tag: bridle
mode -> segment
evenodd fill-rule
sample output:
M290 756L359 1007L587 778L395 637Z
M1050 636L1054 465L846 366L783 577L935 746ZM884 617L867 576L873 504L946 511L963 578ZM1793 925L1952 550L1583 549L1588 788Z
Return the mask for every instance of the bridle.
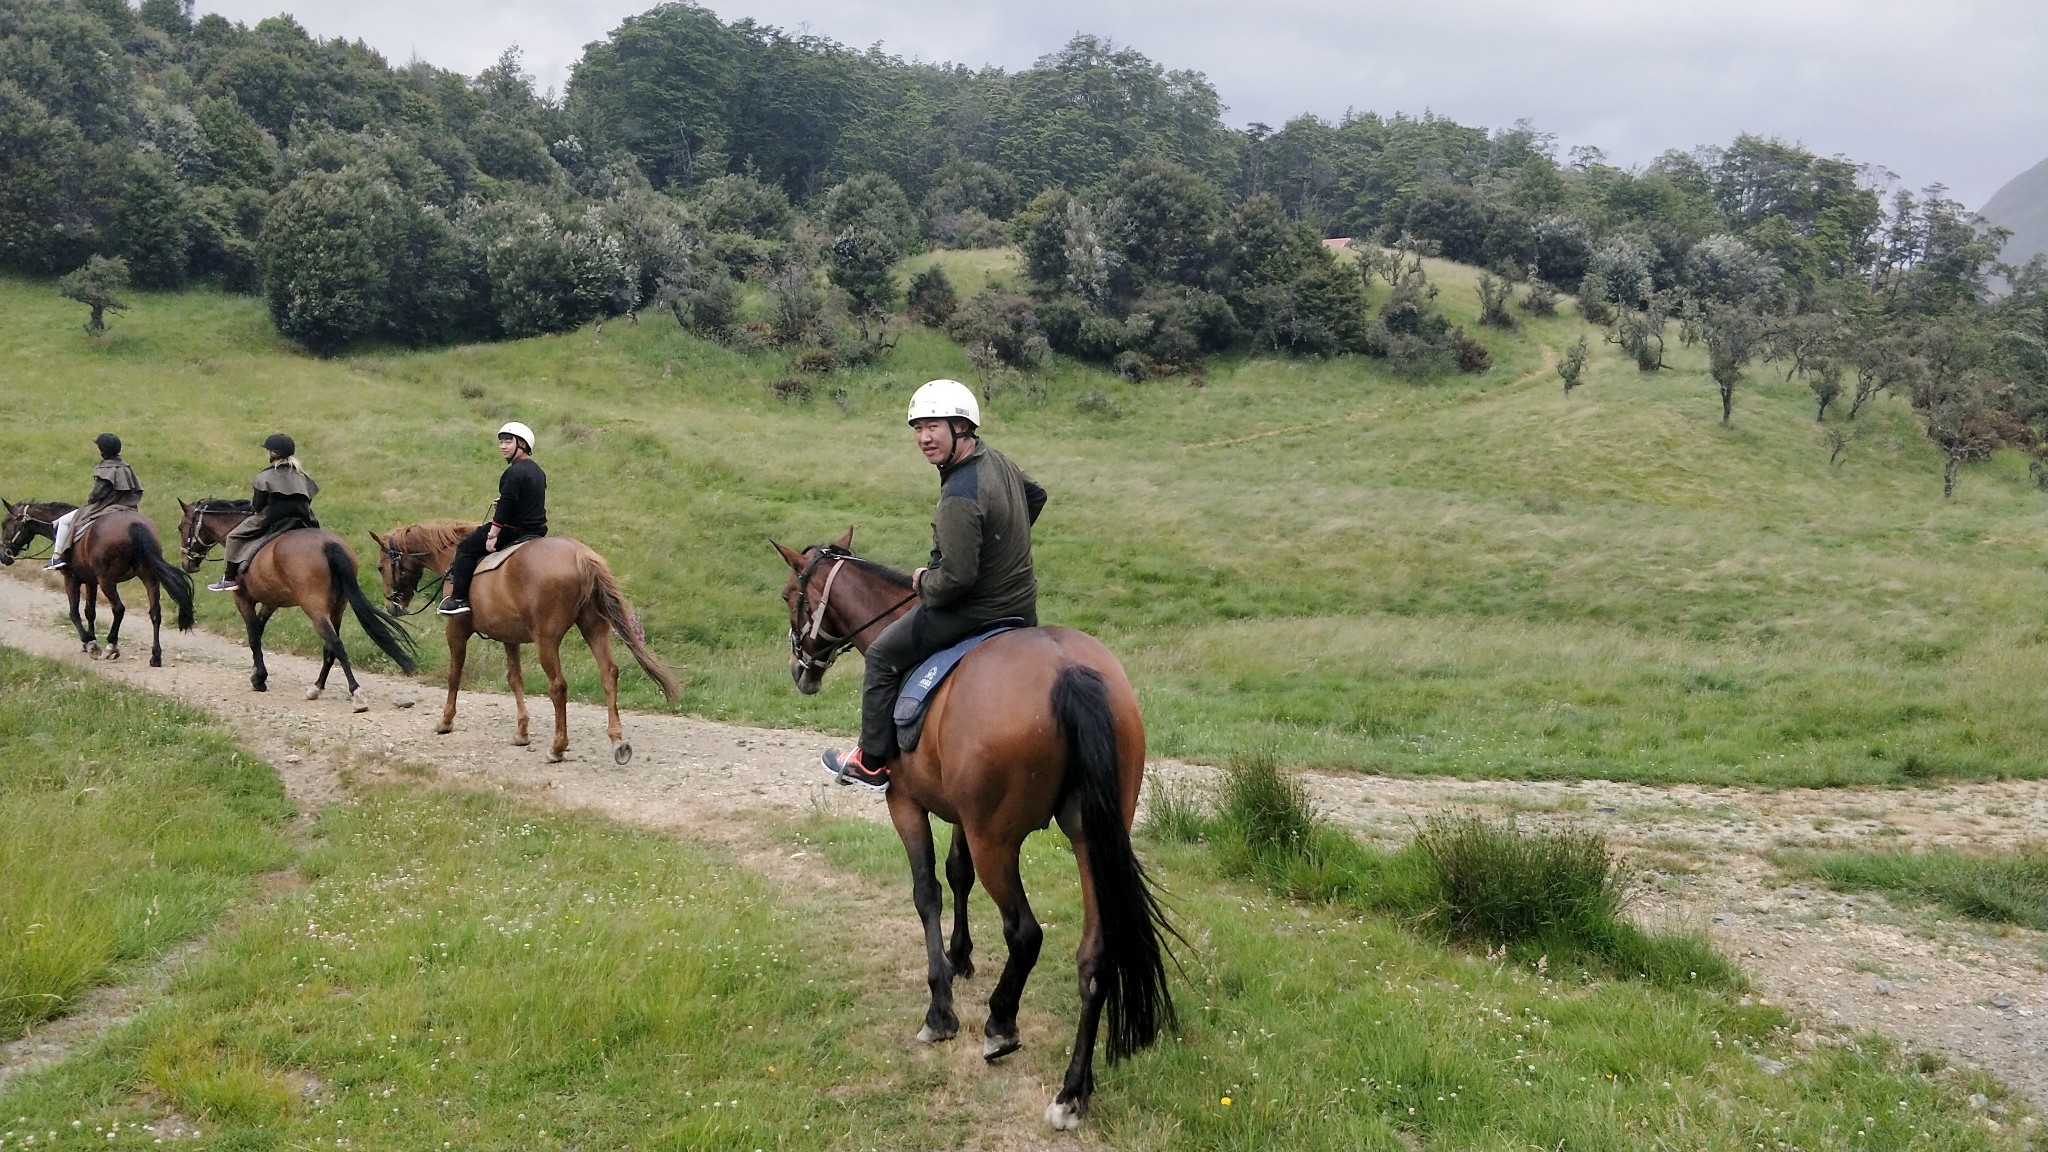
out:
M393 591L387 595L387 609L395 616L406 617L420 614L435 606L435 599L448 578L445 570L439 573L423 589L418 585L419 574L425 567L423 561L434 555L432 551L415 551L404 548L397 541L400 529L384 536L381 550L393 574ZM413 561L411 575L415 586L405 595L420 598L421 606L408 611L401 608L399 600L400 578L408 572L404 563L409 560Z
M195 566L205 563L213 547L219 546L219 541L208 542L203 538L206 516L232 512L253 513L253 509L244 506L245 502L225 499L205 498L194 503L189 507L190 529L181 543L181 552L185 559Z
M62 517L41 518L26 510L38 506L26 502L14 506L16 510L12 517L16 522L19 535L19 543L10 538L0 538L0 556L4 556L9 564L16 560L31 560L44 558L47 554L35 555L19 550L28 548L39 533L33 531L37 526L46 529L54 549L56 520Z
M797 600L795 615L790 630L792 661L801 671L821 676L839 656L854 648L858 635L917 598L914 590L858 626L841 635L825 632L824 625L836 576L847 563L865 563L860 558L840 547L830 544L819 547L796 580ZM832 561L820 595L814 603L809 598L809 586L816 569L827 560ZM813 650L819 644L825 645L822 654Z

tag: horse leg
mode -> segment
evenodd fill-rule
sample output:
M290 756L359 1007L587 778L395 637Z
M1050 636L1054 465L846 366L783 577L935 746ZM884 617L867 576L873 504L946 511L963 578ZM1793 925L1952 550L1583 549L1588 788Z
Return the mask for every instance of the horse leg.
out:
M562 762L568 743L567 713L568 693L566 679L562 671L560 653L561 634L549 636L547 629L537 633L536 646L539 661L547 678L549 695L553 704L555 719L555 734L546 760L550 763Z
M369 704L363 697L339 631L340 607L335 605L328 618L314 621L323 641L323 666L315 687L308 692L308 699L314 698L324 689L329 670L338 661L343 671L353 712L357 713L368 712Z
M1017 845L983 840L972 845L972 856L986 891L1001 913L1008 956L989 1004L989 1015L984 1028L983 1058L992 1062L1022 1047L1016 1020L1022 992L1041 950L1043 933L1030 908L1020 878Z
M526 705L522 658L520 645L507 642L504 646L506 656L508 685L514 699L516 712L516 732L512 744L523 747L529 745L529 713Z
M160 635L162 613L161 608L161 585L153 573L145 571L142 577L149 599L149 609L148 614L152 629L152 645L149 665L153 668L160 668L162 664L162 653Z
M904 788L890 789L887 798L891 819L906 850L912 877L913 898L924 932L928 962L928 984L932 995L925 1022L917 1037L920 1041L931 1044L957 1036L959 1026L953 1003L952 983L953 971L944 951L942 891L936 870L933 839L928 812L907 797Z
M957 824L953 829L946 871L954 902L954 924L948 960L956 979L965 979L973 976L972 947L969 931L968 902L975 880L974 867L965 832Z
M248 645L251 651L253 668L251 680L252 690L258 692L267 692L267 671L262 652L262 639L271 611L266 607L257 605L245 596L238 593L235 598L238 610L244 619Z
M328 622L316 617L309 610L308 615L322 641L322 663L314 685L306 689L305 698L310 701L318 700L324 691L332 668L336 662L335 653L336 644L328 640L331 632Z
M111 619L104 659L108 661L116 661L120 658L119 641L119 634L125 615L125 605L118 593L118 585L110 580L101 585L110 606Z
M82 652L90 656L97 656L97 645L94 632L81 617L81 591L92 588L68 573L66 574L66 584L70 619L80 640Z
M615 764L624 765L631 761L632 748L624 739L618 707L618 689L619 669L610 645L611 628L601 615L592 610L579 619L578 626L592 653L604 690L607 706L607 733L612 745Z
M466 657L467 644L472 630L460 622L461 617L451 617L446 633L450 656L447 695L441 720L435 730L438 735L452 732Z
M1078 868L1083 908L1083 921L1077 964L1080 1010L1072 1057L1061 1088L1046 1113L1046 1119L1056 1130L1076 1129L1087 1114L1094 1087L1093 1061L1102 1010L1107 992L1100 978L1105 955L1098 900L1089 863L1090 847L1084 835L1078 802L1071 797L1057 815L1059 824L1070 840Z

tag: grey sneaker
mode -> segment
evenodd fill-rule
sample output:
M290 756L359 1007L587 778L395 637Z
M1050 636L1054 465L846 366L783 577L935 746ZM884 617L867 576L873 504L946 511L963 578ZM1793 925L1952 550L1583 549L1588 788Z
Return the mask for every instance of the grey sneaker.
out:
M857 748L847 752L828 750L823 753L822 759L825 767L836 776L840 785L856 785L877 792L886 792L890 779L886 767L871 767L865 763L861 752Z

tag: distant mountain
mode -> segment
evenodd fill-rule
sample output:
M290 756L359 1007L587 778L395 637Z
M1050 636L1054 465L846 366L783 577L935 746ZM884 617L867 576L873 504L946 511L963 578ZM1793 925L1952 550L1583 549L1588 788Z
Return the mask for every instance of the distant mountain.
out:
M2044 160L2007 183L1994 194L1979 212L1990 222L2010 229L2013 233L2003 252L2003 259L2014 264L2024 263L2031 255L2048 253L2048 160Z

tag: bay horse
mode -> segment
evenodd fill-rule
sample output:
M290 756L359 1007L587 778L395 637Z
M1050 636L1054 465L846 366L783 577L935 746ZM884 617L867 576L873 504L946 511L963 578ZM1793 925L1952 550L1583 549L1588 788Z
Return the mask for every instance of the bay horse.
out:
M333 666L340 662L353 712L369 710L339 631L346 609L351 610L365 633L405 674L416 671L416 645L409 629L365 595L358 584L358 565L354 553L340 536L321 528L297 528L282 533L252 557L238 579L234 602L244 621L253 662L251 685L255 692L267 691L268 674L261 641L273 613L280 607L301 607L322 641L322 664L315 683L306 690L305 699L317 700L325 690ZM180 500L182 514L179 533L184 571L197 572L213 549L252 512L249 501L208 498L189 504Z
M1077 961L1081 1007L1072 1059L1045 1119L1057 1130L1073 1130L1087 1114L1094 1087L1093 1059L1100 1019L1107 1010L1106 1054L1111 1064L1146 1047L1176 1021L1165 968L1168 933L1179 939L1152 893L1129 836L1143 780L1145 737L1136 695L1115 656L1094 637L1067 627L1033 627L1000 634L970 651L930 698L919 746L889 762L888 812L908 855L915 904L924 930L931 997L920 1041L939 1042L958 1034L951 983L974 972L966 903L977 874L1001 914L1008 958L989 1002L982 1055L990 1063L1022 1047L1016 1018L1023 987L1038 957L1043 938L1020 881L1019 856L1025 837L1056 819L1071 842L1079 871L1084 916ZM792 677L801 693L814 694L837 655L867 646L914 603L909 576L851 553L852 530L836 541L796 551L774 544L792 573L782 592L789 610ZM942 935L942 893L934 865L933 813L955 826L945 872L955 897L950 950Z
M187 576L165 559L154 524L135 510L120 507L104 513L75 534L62 568L71 619L86 655L111 661L120 659L119 636L126 608L117 591L120 582L141 579L149 596L149 616L152 626L151 667L161 667L161 592L168 591L177 609L176 628L187 632L193 627L193 588ZM73 506L48 502L5 505L5 521L0 523L0 564L11 564L37 535L55 536L51 522ZM112 612L104 653L97 639L97 597L104 593ZM81 620L81 591L84 595L84 612Z
M445 617L450 661L446 702L436 733L452 732L469 639L474 633L505 645L508 684L516 704L515 746L530 744L520 645L535 645L554 709L555 731L547 762L561 762L568 746L567 683L562 671L560 645L570 626L578 627L596 662L606 699L609 737L615 763L626 765L633 750L624 738L618 707L618 669L609 641L616 632L642 669L659 685L670 704L680 698L681 686L668 668L645 644L644 631L607 563L596 552L570 537L549 536L528 540L496 570L479 574L470 587L471 613ZM386 534L369 533L380 549L379 568L389 610L401 614L409 607L424 573L446 574L458 543L478 526L474 523L435 521L394 528Z
M18 559L34 559L27 551L38 536L54 543L57 519L76 510L77 506L69 503L28 501L16 504L0 498L0 508L4 508L4 521L0 521L0 566L10 566Z

